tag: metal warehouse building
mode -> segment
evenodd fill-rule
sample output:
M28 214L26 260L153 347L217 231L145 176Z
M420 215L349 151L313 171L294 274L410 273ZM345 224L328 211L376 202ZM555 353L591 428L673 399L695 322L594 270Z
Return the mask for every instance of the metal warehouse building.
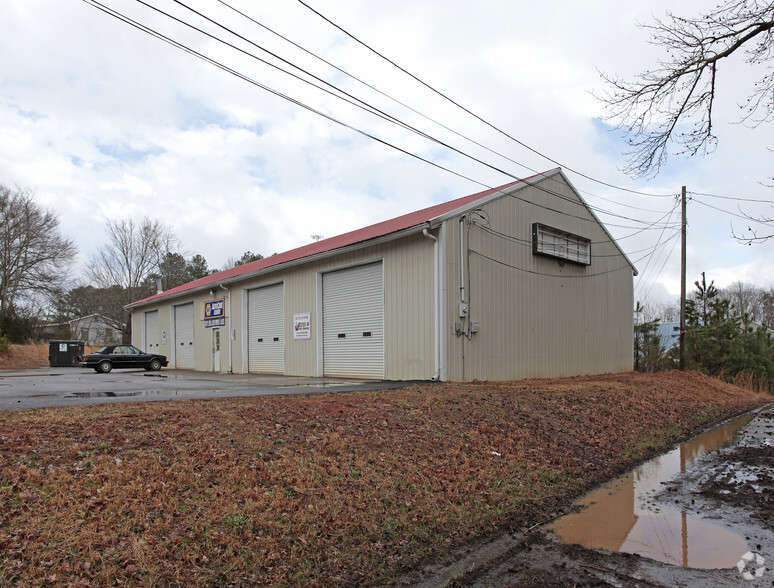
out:
M408 380L498 380L631 371L632 367L633 311L633 277L635 268L559 168L527 179L431 207L202 278L132 304L133 344L168 356L171 367L207 371Z

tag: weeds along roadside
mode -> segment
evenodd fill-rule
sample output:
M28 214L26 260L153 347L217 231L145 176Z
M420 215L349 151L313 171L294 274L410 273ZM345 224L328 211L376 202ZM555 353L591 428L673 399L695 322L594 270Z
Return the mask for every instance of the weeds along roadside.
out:
M771 399L701 375L670 373L417 387L391 392L143 403L2 413L0 422L0 584L83 581L88 583L129 582L196 585L219 583L288 584L386 583L427 557L441 557L454 546L506 527L527 528L590 486L706 426Z

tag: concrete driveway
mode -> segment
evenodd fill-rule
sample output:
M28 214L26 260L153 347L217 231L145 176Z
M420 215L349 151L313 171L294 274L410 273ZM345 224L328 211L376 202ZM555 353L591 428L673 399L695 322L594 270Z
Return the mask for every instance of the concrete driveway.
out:
M147 372L143 370L115 370L108 374L97 373L90 369L76 368L42 368L22 371L0 371L0 410L51 407L138 401L272 395L395 389L411 384L410 382L364 381L333 378L312 378L259 375L218 374L185 370L163 369L159 372Z

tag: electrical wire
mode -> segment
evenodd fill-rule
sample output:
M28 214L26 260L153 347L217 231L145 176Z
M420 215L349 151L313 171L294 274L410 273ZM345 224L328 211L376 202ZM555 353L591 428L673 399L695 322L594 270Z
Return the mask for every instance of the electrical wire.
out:
M489 226L473 223L473 225L479 228L483 231L499 239L529 248L533 248L533 243L532 239L527 239L521 238L498 231ZM627 255L639 254L648 251L653 252L662 245L660 242L655 245L646 247L635 251L627 252ZM605 254L593 253L592 258L618 257L621 253ZM589 245L596 245L609 244L612 242L608 239L603 241L591 241ZM669 241L681 233L678 230L665 241Z
M494 189L493 187L427 159L412 153L393 144L378 138L374 135L320 111L254 80L243 74L194 50L189 47L162 34L94 0L83 0L88 4L93 6L112 16L178 48L256 86L336 123L405 154L462 178L489 189ZM529 181L529 178L521 178L501 169L497 168L444 143L436 140L424 133L383 113L384 117L366 107L365 110L383 118L388 117L398 124L423 136L476 161L518 181L524 182L530 186L579 206L584 206L579 201L549 190L544 187ZM258 60L316 88L326 92L328 91L275 65L268 62L184 21L148 4L142 0L136 0L147 7L232 48ZM521 200L557 213L591 222L596 221L587 217L583 217L548 207L517 197ZM216 24L213 20L188 7L178 0L174 1L180 5ZM621 217L623 216L594 206L601 214ZM628 217L622 217L635 222L643 222ZM305 73L310 74L301 68L297 68ZM332 94L338 98L344 99L339 96Z
M701 196L714 198L719 199L735 201L749 202L769 204L774 204L774 200L764 200L748 198L734 197L724 196L705 193L691 191L687 193L694 196Z
M596 183L618 190L630 193L652 197L665 196L673 197L673 194L656 195L618 186L590 176L563 164L526 144L483 118L427 83L375 49L342 27L302 0L296 0L302 5L325 21L362 46L442 98L481 122L496 132L502 135L535 154L579 176Z
M714 210L727 214L727 215L742 219L748 222L752 222L768 226L772 226L772 223L774 223L774 219L770 219L764 220L758 219L742 214L740 214L725 210L698 200L691 200L701 205Z
M654 257L650 256L647 263L641 274L644 277L646 274L651 261L652 261ZM676 200L675 205L670 213L669 217L667 220L671 219L672 214L674 213L678 206L681 206L681 202ZM662 241L666 228L664 228L659 236L657 242L657 246ZM643 283L642 279L638 282L638 286ZM637 288L636 287L634 292L635 296Z
M673 253L675 248L679 242L676 238L680 233L678 232L663 243L666 244L670 239L674 239L673 245L669 253L664 260L664 261L656 276L652 281L650 287L642 299L644 305L649 299L650 294L657 281L658 277L660 277L667 263L671 257Z
M430 165L488 189L494 188L463 174L401 148L359 128L355 127L257 81L164 35L94 0L82 0L86 3L142 31L214 66L272 94L335 123L400 152Z
M494 189L484 184L462 174L421 157L411 153L392 144L382 140L370 133L366 132L320 111L254 80L243 74L227 66L198 52L183 44L157 32L152 29L133 20L103 5L95 0L84 0L85 2L122 21L173 46L182 50L241 79L282 98L288 100L292 103L302 107L331 121L357 132L406 154L439 168L487 188ZM567 216L571 216L588 221L593 221L594 219L572 215L563 211L541 205L513 194L508 194L511 196L526 203L536 206ZM473 250L470 252L486 258L494 262L531 273L541 273L514 266L488 256L479 251ZM622 269L629 266L621 266L623 267L591 274L584 274L588 277L591 277L608 273ZM563 195L544 190L549 193L574 203L579 202ZM669 220L674 209L669 214L666 222L661 229L663 234L669 224ZM529 179L524 180L518 177L519 180L529 183ZM151 8L147 3L137 0L141 3ZM655 227L651 226L642 228L642 230ZM658 242L653 251L657 250L659 246ZM622 215L615 215L624 218L629 218ZM602 211L604 214L608 211ZM230 46L234 46L227 43Z
M221 4L273 35L290 44L315 59L323 63L380 95L436 125L477 146L495 155L519 166L536 175L539 171L502 153L491 148L429 116L408 104L383 91L359 77L329 61L278 32L222 0L217 0ZM662 212L637 207L600 196L584 190L579 190L583 193L623 206L637 210L652 212ZM647 194L639 192L637 194Z
M263 63L346 102L399 126L471 160L476 162L515 180L523 180L523 178L482 160L450 145L383 111L302 68L261 46L184 3L180 0L171 0L175 3L220 28L299 71L345 95L353 100L346 99L267 61L205 31L141 0L135 1L206 36ZM603 214L636 222L643 222L589 204L588 207ZM533 185L534 187L579 206L583 205L577 200L565 197L542 186ZM494 151L490 151L528 169L532 169ZM256 21L245 16L252 22ZM231 7L220 0L222 4ZM244 13L237 11L240 15Z
M633 267L627 263L626 265L594 273L585 273L576 275L570 274L552 274L529 269L516 266L492 257L472 248L468 248L469 253L473 254L505 267L529 274L553 278L569 279L590 278L609 274L627 269L633 272Z

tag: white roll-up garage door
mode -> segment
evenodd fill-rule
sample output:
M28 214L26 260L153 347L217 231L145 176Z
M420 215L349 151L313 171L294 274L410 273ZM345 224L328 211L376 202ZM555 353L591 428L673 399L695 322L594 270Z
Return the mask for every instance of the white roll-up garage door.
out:
M159 340L158 317L158 310L145 313L145 325L144 329L145 337L145 348L144 350L150 353L159 353Z
M284 292L282 284L248 290L248 373L269 373L284 374L285 370L284 305Z
M384 378L384 302L382 262L323 274L323 371L325 376L369 378Z
M194 337L193 303L186 304L174 307L175 331L175 367L181 369L194 369L194 345L193 341Z

